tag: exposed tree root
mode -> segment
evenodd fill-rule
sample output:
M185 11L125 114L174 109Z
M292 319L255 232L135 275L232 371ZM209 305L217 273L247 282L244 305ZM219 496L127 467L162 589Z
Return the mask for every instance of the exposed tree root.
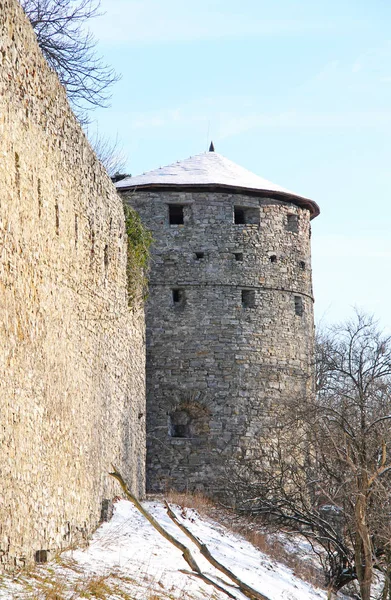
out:
M216 559L212 555L206 545L204 544L192 533L187 528L177 517L169 505L167 501L164 502L167 510L168 515L171 519L189 538L197 547L202 555L217 569L223 573L237 585L241 592L249 598L256 600L269 600L266 596L262 594L246 584L240 579L230 570Z
M203 573L194 558L189 548L188 548L165 530L151 514L147 511L130 491L118 470L112 464L113 472L109 474L119 482L125 495L158 532L167 540L182 552L183 558L191 568L191 572L183 571L189 574L199 577L208 584L213 586L218 590L223 592L229 597L235 599L236 597L222 586L212 579ZM250 600L255 600L259 598L262 600L269 600L263 596L257 596L245 594Z
M189 576L197 577L201 579L205 582L210 585L212 585L217 589L223 592L229 597L235 599L233 600L237 600L237 596L236 596L223 587L221 586L216 582L212 580L207 576L202 573L197 573L193 571L188 571L180 568L180 572Z

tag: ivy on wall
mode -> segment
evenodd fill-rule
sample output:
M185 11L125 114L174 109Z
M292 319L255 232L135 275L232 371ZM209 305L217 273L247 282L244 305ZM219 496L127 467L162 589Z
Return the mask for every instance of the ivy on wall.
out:
M147 277L148 273L150 253L150 247L153 240L151 232L142 224L140 217L134 209L124 203L125 224L127 239L127 275L128 303L130 307L134 307L138 300L145 299L147 294L148 281Z

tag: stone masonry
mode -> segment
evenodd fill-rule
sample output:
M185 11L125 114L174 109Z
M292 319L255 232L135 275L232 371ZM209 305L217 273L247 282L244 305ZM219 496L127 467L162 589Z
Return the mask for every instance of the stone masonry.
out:
M181 490L201 490L214 496L229 476L229 469L243 458L260 458L262 451L258 439L275 407L282 399L298 394L310 396L312 392L313 334L314 330L310 246L310 218L317 215L317 205L303 204L293 195L261 191L241 191L233 186L197 185L197 168L189 174L195 183L184 185L172 166L178 183L161 185L158 170L145 175L124 181L118 186L126 201L138 211L154 238L146 319L147 327L147 488L157 492L171 487ZM208 158L198 154L197 162L208 164ZM169 221L181 220L181 210L184 222L176 224Z
M0 557L3 568L11 569L32 561L44 561L56 551L87 536L99 522L102 504L120 491L117 483L108 476L112 462L117 465L136 494L144 493L145 434L144 319L142 307L127 306L125 225L122 205L109 178L92 151L68 104L65 92L41 55L32 29L17 0L0 0Z

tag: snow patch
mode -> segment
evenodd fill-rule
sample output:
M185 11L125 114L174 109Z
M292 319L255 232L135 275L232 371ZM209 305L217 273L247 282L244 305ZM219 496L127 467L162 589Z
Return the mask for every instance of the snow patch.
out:
M115 504L114 516L110 522L102 525L95 533L87 549L69 551L62 554L60 560L37 568L40 573L50 572L74 587L92 576L110 576L109 583L127 592L133 598L144 600L155 594L165 598L204 600L211 598L218 600L226 600L227 596L201 581L180 572L189 569L180 552L161 536L144 518L130 502L122 500ZM181 512L181 508L175 508L177 515L191 532L207 545L212 554L245 582L273 600L326 600L326 592L304 582L296 577L289 568L272 560L243 538L217 523L201 518L196 511L189 509ZM148 501L143 504L162 526L190 549L204 573L218 581L227 580L206 561L187 537L169 518L162 503L155 501ZM25 591L28 576L21 575L13 580L5 578L0 589L0 599L29 598ZM237 600L245 599L242 593L234 591ZM28 585L36 585L36 578L30 578ZM121 598L114 593L110 598Z
M177 186L189 185L202 186L215 185L225 187L243 188L244 190L277 192L300 198L304 198L249 171L216 152L206 152L172 164L156 169L135 177L128 177L116 183L117 189L139 187L150 185Z

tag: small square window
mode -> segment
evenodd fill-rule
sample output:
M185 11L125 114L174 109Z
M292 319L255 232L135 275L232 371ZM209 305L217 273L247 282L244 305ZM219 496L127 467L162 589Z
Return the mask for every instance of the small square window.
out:
M204 259L205 255L205 253L203 252L195 252L195 258L196 260L200 260Z
M242 290L242 307L245 308L254 308L255 306L255 290Z
M238 225L248 224L252 224L259 225L260 217L259 207L250 207L234 206L234 223Z
M305 261L300 261L300 267L303 271L304 270L306 269L306 265Z
M175 204L170 204L168 205L169 215L169 224L172 225L180 225L184 223L184 207L183 205Z
M179 438L191 438L191 429L190 431L191 419L189 413L185 410L178 410L168 415L168 431L170 437Z
M299 296L295 296L294 299L295 310L295 314L298 316L303 316L304 311L303 302L302 298Z
M243 257L244 257L243 253L239 252L238 253L234 253L235 260L239 262L242 262L243 261Z
M34 555L35 563L40 564L46 563L48 560L48 551L46 550L37 550Z
M172 290L172 299L174 306L183 306L185 302L185 292L183 289L175 288L173 289Z
M272 263L276 263L277 261L277 256L275 255L271 255L269 258L270 262Z
M295 214L288 214L287 216L287 220L286 229L291 232L298 232L298 216Z
M237 224L245 224L245 218L244 209L237 207L235 207L234 210L234 223Z

